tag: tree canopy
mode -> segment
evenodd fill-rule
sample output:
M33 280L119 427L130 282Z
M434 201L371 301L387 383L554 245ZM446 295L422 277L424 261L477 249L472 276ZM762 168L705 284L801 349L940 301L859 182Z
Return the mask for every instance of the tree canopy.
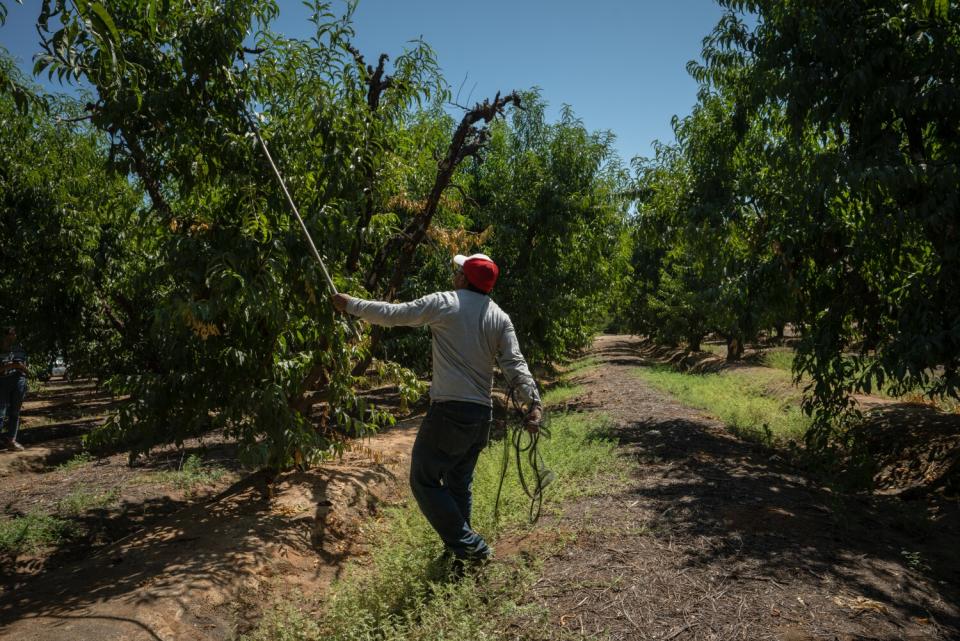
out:
M691 63L690 71L702 86L693 114L674 123L678 141L640 171L641 217L635 271L647 280L647 324L664 314L694 337L729 327L749 335L770 324L794 323L802 336L795 373L811 377L808 409L820 418L812 437L822 440L851 408L851 394L885 387L896 393L920 387L933 396L957 396L960 337L957 280L958 134L957 77L960 12L946 3L849 2L815 6L774 1L746 2L723 0L728 12L704 42L703 63ZM747 12L756 19L751 29L742 17ZM728 321L707 320L718 313Z
M451 252L486 249L507 266L502 289L504 307L521 315L521 336L536 358L550 359L585 343L590 331L602 325L610 307L609 290L618 280L625 201L617 192L624 179L607 135L589 133L569 112L555 126L545 123L542 101L534 94L503 93L456 112L446 106L449 92L430 46L418 40L399 53L368 58L353 45L352 4L339 14L326 2L312 2L314 36L303 41L270 30L279 6L268 0L170 2L147 0L100 2L45 0L38 25L42 38L34 72L89 86L93 95L77 103L60 97L48 108L25 108L10 89L3 95L4 114L18 124L6 130L3 251L20 265L0 278L6 315L23 326L33 349L68 357L74 373L96 376L124 399L115 415L88 439L94 445L123 445L135 453L217 429L236 438L248 463L277 470L314 459L341 447L341 435L366 433L393 420L356 391L369 375L395 382L407 401L423 391L412 369L423 370L423 334L363 329L360 335L332 307L321 274L251 133L250 113L268 145L340 290L393 301L449 286ZM494 190L496 180L512 180L523 172L535 181L505 195ZM544 260L524 263L532 243ZM543 308L528 309L527 301L536 290ZM530 164L541 153L549 163Z

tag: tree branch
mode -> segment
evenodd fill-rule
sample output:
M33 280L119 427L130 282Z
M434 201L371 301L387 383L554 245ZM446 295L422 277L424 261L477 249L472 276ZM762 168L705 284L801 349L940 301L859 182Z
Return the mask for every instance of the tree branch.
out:
M392 76L385 76L385 64L389 59L388 54L384 53L380 54L376 68L365 63L365 59L356 48L348 45L347 49L353 56L359 67L366 70L367 76L366 82L368 87L367 94L367 102L371 111L375 113L379 106L381 98L384 92L392 86L393 82Z
M162 193L160 182L154 177L145 154L143 150L135 139L128 134L124 134L122 138L126 147L129 151L134 165L134 170L143 183L154 207L164 218L168 219L172 216L172 212Z
M382 95L394 84L391 76L384 76L385 64L389 57L386 53L382 53L379 57L376 69L366 64L363 57L357 49L348 45L348 50L352 53L359 67L366 69L368 90L367 95L367 104L370 111L371 117L376 117ZM354 239L345 266L347 270L352 273L356 270L363 247L363 230L368 226L374 212L374 185L375 171L372 166L368 166L365 177L365 190L363 206L355 228Z
M450 186L455 171L462 161L477 154L487 142L489 134L486 128L479 127L478 122L487 125L500 115L509 104L520 107L520 95L514 92L502 97L498 92L491 103L489 99L477 104L465 114L454 133L446 154L438 162L434 184L420 213L412 218L402 230L383 246L374 259L372 267L365 280L366 289L372 292L379 291L379 299L392 300L411 266L417 249L425 237L446 188ZM367 357L358 362L354 370L355 376L365 371L383 334L382 328L376 326L371 333L371 344ZM385 287L379 288L391 264L393 268Z
M502 97L498 92L493 100L485 100L466 113L454 133L446 154L438 163L434 184L420 214L413 217L404 228L403 233L395 236L381 248L365 281L367 291L378 291L383 300L392 299L409 268L417 248L425 236L439 205L443 193L450 183L456 169L463 160L477 154L487 142L489 134L486 128L477 127L477 123L490 124L509 104L520 105L520 96L515 92ZM394 266L385 287L380 287L390 264Z

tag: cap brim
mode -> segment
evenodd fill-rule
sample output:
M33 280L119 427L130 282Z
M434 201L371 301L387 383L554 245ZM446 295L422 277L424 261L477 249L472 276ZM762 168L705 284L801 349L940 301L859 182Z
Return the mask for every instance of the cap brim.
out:
M486 261L493 262L487 255L481 253L477 253L469 256L458 254L454 256L453 261L456 264L462 267L466 261L473 259L478 259Z

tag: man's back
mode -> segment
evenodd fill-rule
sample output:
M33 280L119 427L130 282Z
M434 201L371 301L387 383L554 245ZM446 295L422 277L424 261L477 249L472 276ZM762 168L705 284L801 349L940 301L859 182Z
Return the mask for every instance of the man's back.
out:
M459 289L454 291L438 292L404 304L392 304L352 299L347 309L351 313L371 322L383 325L430 326L433 337L433 377L430 394L432 401L461 401L490 405L494 363L498 360L508 383L517 385L525 402L538 399L536 387L519 347L511 320L489 296L466 289Z

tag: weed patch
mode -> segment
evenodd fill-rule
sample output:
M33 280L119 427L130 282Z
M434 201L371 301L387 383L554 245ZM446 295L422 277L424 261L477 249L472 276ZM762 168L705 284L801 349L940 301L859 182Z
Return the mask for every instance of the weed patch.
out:
M71 471L81 467L94 461L95 459L93 455L85 451L81 451L72 457L72 458L58 466L58 469L65 471Z
M792 372L794 357L794 350L790 348L776 348L765 351L762 360L763 365L779 370L788 372Z
M78 529L74 523L54 516L36 513L32 513L21 517L0 521L0 550L13 555L17 555L27 552L34 552L44 547L60 544L65 540L76 535Z
M560 369L564 378L568 378L572 376L577 376L585 374L586 372L595 368L602 362L597 356L588 356L570 362L563 365Z
M81 488L72 492L57 502L56 510L59 515L66 517L76 517L91 509L103 509L115 504L120 498L120 488L114 488L106 492L91 492Z
M221 480L227 471L223 468L204 464L200 457L192 453L177 470L168 470L153 472L143 477L136 482L148 484L164 484L171 485L182 491L188 496L193 495L199 487L206 485L212 485Z
M727 349L726 345L718 343L702 343L701 346L701 350L725 358L727 353Z
M546 407L558 405L582 395L584 388L580 385L576 385L561 381L544 392L541 400Z

